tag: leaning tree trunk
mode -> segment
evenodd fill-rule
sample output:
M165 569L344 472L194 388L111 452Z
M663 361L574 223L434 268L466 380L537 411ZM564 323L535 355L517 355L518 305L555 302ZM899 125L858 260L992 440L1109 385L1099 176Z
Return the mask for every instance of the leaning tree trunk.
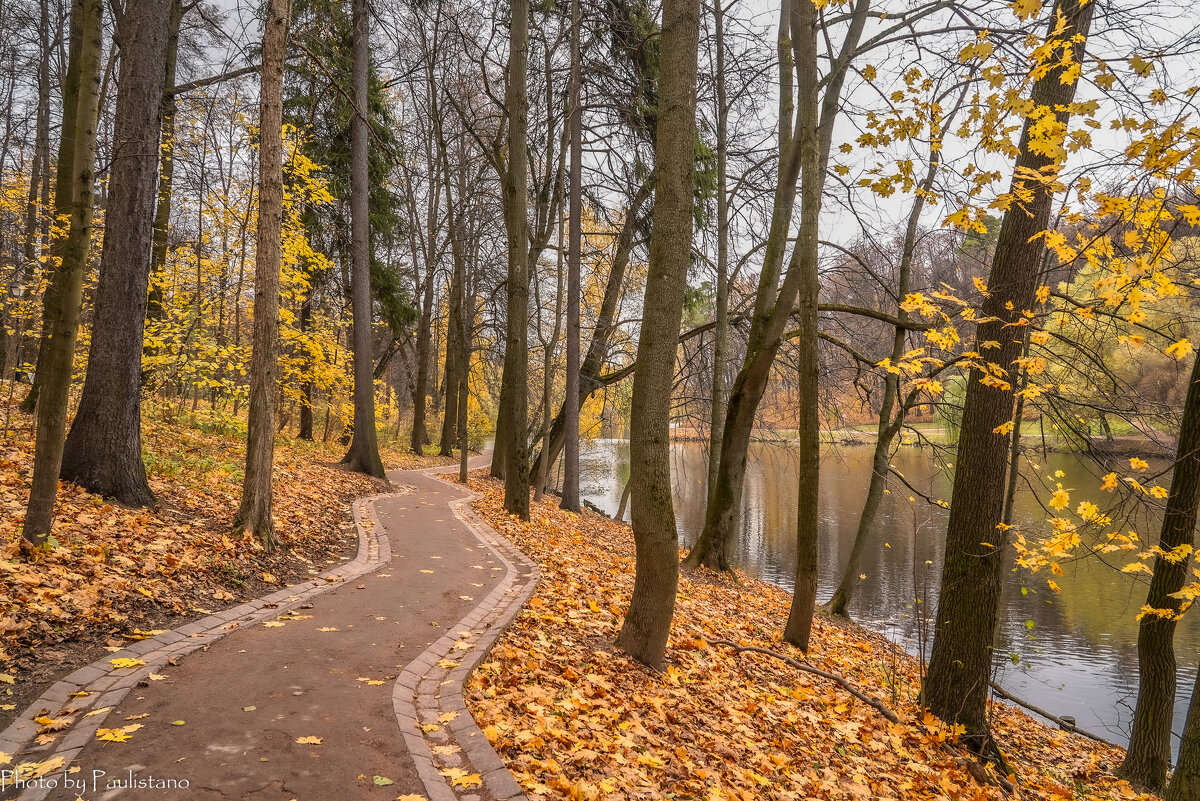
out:
M664 0L658 130L655 147L655 205L642 319L656 322L641 327L632 394L630 456L633 528L636 551L636 572L630 605L617 643L635 659L653 667L662 665L669 637L678 579L678 538L673 507L670 465L670 413L680 324L692 248L694 152L699 0Z
M355 107L351 119L351 195L350 200L352 239L351 247L354 369L354 415L353 436L347 453L341 461L351 469L386 480L386 474L378 451L374 397L372 314L370 278L369 170L368 153L368 63L369 55L368 12L366 0L352 0L353 23L352 42L352 93Z
M617 239L612 268L606 282L604 294L588 348L580 367L580 384L575 403L580 410L591 395L602 387L599 379L607 358L609 344L617 323L616 319L627 269L642 208L649 199L651 187L648 182L639 187L631 201ZM549 446L544 445L534 462L533 473L541 475L543 461L549 460L544 469L548 474L565 445L565 410L571 396L564 396L563 404L559 408L550 427Z
M37 424L32 484L22 533L33 546L41 547L50 535L63 452L73 359L81 311L83 281L90 250L94 196L94 160L99 91L103 4L98 0L75 0L71 16L71 58L63 91L64 101L73 100L74 108L65 107L59 155L60 174L57 184L56 211L69 196L69 231L54 245L61 260L52 275L45 302L43 339L39 355L38 374L35 386Z
M502 379L500 418L497 424L497 450L502 450L505 488L504 505L507 511L524 519L529 517L529 474L527 433L528 317L529 272L527 207L528 203L526 134L528 109L527 85L529 37L529 0L513 0L511 7L510 45L506 99L508 126L508 162L503 181L503 200L508 252L506 345Z
M714 2L713 6L714 26L715 71L713 77L715 86L717 227L716 233L717 249L714 312L713 370L710 409L709 456L706 486L706 497L711 495L717 479L728 392L726 371L728 366L730 329L728 309L729 295L729 212L727 174L728 136L728 107L725 68L724 6L722 2Z
M93 9L94 4L74 0L69 24L68 71L62 87L62 121L54 193L54 220L67 218L74 222L74 191L79 179L74 161L77 150L78 134L92 137L90 148L94 157L95 113L91 114L93 122L81 125L77 117L81 110L81 93L89 97L96 95L90 102L98 107L100 54L90 54L86 67L90 68L95 60L95 78L90 72L82 80L79 70L83 68L85 52L93 43L84 43L89 35L97 38L103 34L84 31L86 15L103 13ZM59 285L55 279L59 271L53 271L43 296L41 328L37 341L34 371L29 391L19 407L24 412L32 414L35 410L43 383L52 332L56 327L62 303L59 297ZM78 169L87 171L90 179L93 166L90 162L85 166L79 165ZM51 248L65 248L65 240L59 240ZM92 191L89 187L87 203L91 203Z
M129 0L121 26L122 52L114 123L107 212L86 377L76 415L65 445L60 476L93 492L131 506L147 506L154 502L142 459L140 389L141 360L156 198L157 156L166 68L171 0Z
M903 424L906 410L899 395L900 375L889 370L884 376L884 391L878 418L877 437L872 460L872 473L849 558L843 570L841 579L828 605L828 612L833 615L849 617L848 608L859 579L861 562L885 491L891 456L891 447ZM920 232L919 225L927 194L931 191L940 167L940 150L935 148L931 150L929 167L908 217L896 288L896 298L904 298L910 290L912 265ZM895 327L890 362L893 366L900 362L905 352L908 313L902 308L897 308L897 317L901 324Z
M278 370L280 279L282 256L283 179L282 108L282 85L291 8L290 0L270 0L263 34L260 103L259 200L257 228L252 362L251 366L246 465L241 503L234 519L234 528L258 535L267 551L273 550L278 544L272 518L273 496L272 474L274 438L275 388Z
M1137 786L1157 791L1163 787L1170 763L1173 710L1176 692L1177 669L1173 638L1182 601L1172 596L1183 588L1190 574L1188 559L1167 559L1157 556L1145 607L1163 611L1162 615L1150 613L1141 617L1138 640L1139 688L1129 746L1118 774ZM1200 500L1200 358L1196 359L1192 371L1181 423L1176 460L1157 547L1163 552L1193 545ZM1188 726L1195 723L1190 712Z
M808 649L818 581L819 476L820 448L819 409L818 302L820 287L818 268L818 227L822 197L822 181L817 130L819 125L817 47L817 10L811 0L796 0L791 26L797 79L797 124L795 134L800 153L801 171L801 209L793 260L797 260L800 277L795 310L799 335L797 342L799 422L797 444L798 469L797 556L793 597L783 636L784 640L804 650Z
M986 703L1002 587L1004 533L1001 528L1010 433L1001 433L1013 415L1013 388L982 383L986 373L977 366L971 371L964 405L931 659L923 690L926 705L940 719L965 727L967 742L982 754L995 751L987 728ZM1057 163L1045 155L1036 138L1066 127L1077 83L1065 74L1066 66L1058 62L1032 84L1032 108L1022 132L1011 194L1028 196L1005 212L994 255L976 341L1000 343L988 351L988 359L1006 371L1007 381L1016 381L1023 344L1022 310L1033 307L1045 242L1039 237L1049 224L1053 196L1042 183L1027 183L1024 176L1055 168ZM1082 57L1095 3L1078 0L1057 0L1051 19L1063 18L1066 27L1058 33L1052 20L1050 35L1068 43L1077 61Z

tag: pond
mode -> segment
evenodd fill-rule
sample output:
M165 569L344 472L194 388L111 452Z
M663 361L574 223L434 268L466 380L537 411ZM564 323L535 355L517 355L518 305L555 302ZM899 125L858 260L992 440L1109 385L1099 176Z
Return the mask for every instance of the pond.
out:
M1055 578L1062 591L1055 594L1046 584L1049 573L1007 572L998 647L998 683L1011 693L1054 714L1074 716L1079 727L1125 745L1137 692L1136 615L1145 599L1146 584L1118 571L1132 557L1118 552L1107 566L1090 557L1062 565L1066 575ZM928 649L942 561L947 510L922 500L894 479L880 509L851 608L853 619L904 644L910 650ZM739 569L790 590L794 568L797 489L794 454L786 445L754 443L751 447L737 541L731 558ZM870 476L871 445L823 447L820 495L820 602L830 598L850 551ZM628 473L628 442L621 440L595 440L583 446L581 457L581 495L610 516L616 513ZM672 463L677 523L682 545L690 546L703 526L707 449L703 443L681 442L673 444ZM1057 479L1072 491L1072 505L1090 497L1103 507L1097 466L1071 453L1052 453L1031 459L1042 476L1064 475ZM951 478L932 448L901 447L893 463L913 487L930 496L949 500ZM1174 730L1182 730L1200 652L1200 624L1194 614L1185 617L1176 631L1176 647L1180 668ZM1027 485L1020 490L1015 505L1015 522L1033 525L1047 517L1037 495ZM1159 523L1143 508L1123 527L1156 538Z

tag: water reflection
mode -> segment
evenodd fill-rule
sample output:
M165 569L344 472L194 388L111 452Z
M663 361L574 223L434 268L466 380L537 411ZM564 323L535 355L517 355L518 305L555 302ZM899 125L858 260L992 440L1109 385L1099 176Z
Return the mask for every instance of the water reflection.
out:
M1091 558L1064 565L1065 575L1056 578L1062 592L1053 594L1044 582L1050 576L1014 570L1007 574L998 653L1019 659L1019 666L1003 658L998 681L1011 692L1058 715L1073 715L1081 727L1125 743L1137 689L1136 612L1144 601L1145 585ZM935 610L947 510L922 501L910 502L911 491L894 481L879 510L872 547L866 553L851 611L856 620L916 649L922 636L918 609ZM751 450L740 517L740 535L731 558L740 569L790 590L794 568L797 484L793 452L785 446L755 443ZM832 593L851 548L870 475L871 447L827 447L822 456L820 598L825 601ZM584 499L615 515L628 474L628 443L620 440L599 440L586 444L581 455L581 489ZM703 526L707 451L700 443L675 443L671 456L680 542L690 546ZM913 487L934 497L948 498L951 478L928 449L902 448L893 463ZM1175 635L1181 672L1174 729L1182 728L1200 650L1200 625L1194 615L1185 617ZM1074 501L1099 495L1092 471L1072 454L1051 454L1040 466L1046 473L1062 470ZM1017 521L1038 521L1046 516L1032 492L1023 489L1015 505ZM1140 517L1125 527L1156 534L1157 523ZM1129 556L1117 554L1118 568Z

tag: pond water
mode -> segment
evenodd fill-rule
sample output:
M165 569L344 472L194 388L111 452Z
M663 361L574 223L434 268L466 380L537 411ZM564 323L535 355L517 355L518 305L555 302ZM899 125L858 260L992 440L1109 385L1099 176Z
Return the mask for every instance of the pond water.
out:
M1045 585L1049 573L1007 572L998 650L998 683L1015 695L1054 714L1074 716L1079 726L1116 742L1126 743L1137 690L1136 615L1145 599L1146 584L1118 571L1131 557L1118 552L1107 566L1092 558L1064 564L1065 576L1055 577L1062 590L1056 594ZM855 620L896 640L914 652L929 645L943 554L947 510L922 500L893 479L877 518L872 541L860 572L866 575L857 588L850 611ZM737 568L790 590L794 571L797 488L794 454L786 445L755 443L751 447L740 519L740 533L732 558ZM869 480L872 446L825 446L822 457L820 497L820 602L830 598L850 551ZM583 446L581 457L581 495L609 515L615 515L628 474L628 442L621 440L595 440ZM674 443L672 461L678 531L682 544L690 546L703 526L707 449L701 442ZM932 448L902 447L892 463L912 485L931 497L948 499L952 478ZM1098 467L1072 454L1054 453L1031 459L1042 475L1063 471L1060 481L1071 490L1072 505L1090 497L1103 507ZM1180 668L1174 730L1182 730L1200 652L1200 622L1191 614L1177 628L1176 645ZM1047 517L1036 497L1049 495L1024 486L1015 503L1015 522L1033 524ZM1151 511L1141 509L1122 528L1157 536L1157 523ZM1170 476L1157 479L1166 487Z

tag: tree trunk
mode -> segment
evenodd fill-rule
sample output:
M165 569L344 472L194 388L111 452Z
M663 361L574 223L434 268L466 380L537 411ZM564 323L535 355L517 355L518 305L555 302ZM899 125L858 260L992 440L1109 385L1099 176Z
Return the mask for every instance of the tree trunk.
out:
M873 454L871 477L852 548L840 581L828 605L829 614L849 617L848 608L857 585L862 558L886 487L892 444L902 428L906 411L903 401L899 397L900 375L889 370L884 377L884 392L878 418L877 437ZM902 299L910 292L912 264L920 232L919 225L927 194L931 191L940 167L940 149L931 149L929 167L909 213L899 268L895 297ZM905 352L908 314L901 306L895 313L902 324L895 327L890 362L894 366L900 362Z
M151 278L146 310L147 323L163 320L165 299L165 267L168 253L174 160L175 115L177 110L175 95L172 91L176 78L179 32L184 11L182 0L172 0L170 10L166 62L166 90L162 98L161 141L159 157L159 181L157 203L153 224L153 237L151 261ZM147 346L145 355L154 355L155 349Z
M34 293L38 265L48 246L48 218L47 189L49 185L50 165L49 115L50 111L50 37L49 0L40 0L39 29L38 102L35 133L35 153L28 198L25 255L21 284L22 298L27 299ZM22 332L18 341L14 372L14 380L19 370L32 383L38 338L24 316L18 325ZM36 242L40 233L40 250ZM41 194L40 207L38 203L39 190ZM30 309L26 308L23 314L28 315Z
M450 307L447 317L447 341L444 384L446 396L442 429L439 445L439 453L443 456L451 455L455 444L458 421L458 386L465 376L461 364L462 346L460 326L463 307L461 279L457 256L452 253L452 257L455 263L451 278L450 293ZM450 182L448 175L445 183L449 188ZM452 221L448 227L453 228Z
M259 199L255 275L255 299L253 313L253 347L250 380L246 466L241 503L234 519L234 528L257 535L268 552L274 550L278 543L272 519L273 495L274 397L278 366L280 282L282 254L283 181L282 89L291 7L290 0L269 0L263 37L260 100Z
M984 385L985 373L976 366L971 372L964 405L931 660L922 693L931 712L948 722L964 726L968 744L983 754L995 748L987 731L986 702L1002 585L1004 532L997 526L1002 519L1009 434L997 433L1013 414L1013 387ZM1034 82L1032 90L1033 112L1025 119L1011 193L1030 196L1006 211L997 242L976 342L996 341L1001 347L988 350L989 358L1006 371L1005 382L1015 381L1023 342L1023 326L1015 324L1024 310L1033 307L1044 246L1038 235L1048 227L1053 197L1040 182L1027 184L1023 176L1057 166L1035 143L1035 123L1040 130L1066 127L1070 114L1065 110L1075 96L1077 82L1065 77L1063 63L1057 63ZM1057 0L1051 21L1061 15L1066 27L1057 37L1064 42L1073 37L1074 58L1081 58L1095 5L1074 0Z
M726 371L729 358L729 223L727 173L728 139L728 106L725 73L724 0L715 0L713 7L714 23L715 71L714 75L716 112L717 250L715 297L715 323L713 347L713 369L710 411L709 456L706 489L706 495L710 497L716 484L721 451L721 442L728 397Z
M1182 602L1171 595L1184 587L1190 573L1188 559L1168 560L1158 556L1155 561L1146 603L1147 608L1166 610L1166 615L1144 614L1140 620L1138 641L1139 689L1128 750L1117 773L1136 786L1152 790L1160 790L1165 782L1171 758L1171 735L1177 676L1177 668L1173 639ZM1199 357L1193 365L1180 428L1177 455L1157 546L1164 552L1193 544L1200 500L1200 361ZM1188 725L1197 724L1190 711ZM1193 698L1193 708L1199 703Z
M61 260L52 275L44 316L44 336L39 355L36 435L32 484L23 531L25 537L32 545L41 547L50 535L62 460L74 352L80 318L83 280L89 254L94 200L94 165L100 71L103 4L97 0L74 0L71 17L71 60L63 91L64 101L72 100L74 108L65 107L60 146L56 209L69 197L69 230L55 245Z
M87 371L77 412L65 445L60 476L93 492L131 506L147 506L154 502L142 460L140 390L141 360L156 196L157 158L165 80L171 0L130 0L120 26L121 52L106 219Z
M354 417L353 436L347 453L341 461L351 469L386 480L386 474L378 450L374 399L372 313L370 274L371 244L370 240L369 201L368 122L363 116L368 113L369 19L366 0L352 0L353 23L352 46L353 53L352 90L355 108L351 117L351 195L350 200L352 239L351 245L354 371Z
M1165 793L1163 797L1164 801L1195 801L1200 798L1200 675L1199 673L1192 694L1187 717L1181 739L1178 759ZM1192 386L1197 386L1194 380Z
M705 525L685 563L691 568L702 564L714 570L730 570L726 551L736 532L749 445L757 409L763 396L786 322L793 310L793 302L809 267L796 248L780 283L805 138L792 136L794 108L794 69L798 60L792 35L791 16L802 13L795 1L781 5L778 49L781 86L779 114L780 161L771 218L743 363L730 389L715 484L711 489L705 515ZM856 0L844 43L823 79L824 93L820 103L816 137L818 195L823 186L835 121L840 108L841 90L868 16L869 0Z
M84 0L73 0L69 24L68 71L62 86L62 121L54 194L54 220L69 218L74 225L76 208L74 192L79 183L74 162L79 136L91 137L91 144L86 148L94 154L95 120L98 110L100 54L89 52L93 42L84 42L90 36L98 37L103 34L84 29L84 23L93 21L85 18L94 13L92 3L86 3L87 12L83 12ZM45 373L52 333L57 326L62 303L59 297L60 287L56 277L61 270L55 270L51 275L42 300L42 317L33 377L29 391L19 407L24 413L31 413L35 411ZM85 54L89 57L86 66L90 70L94 59L95 73L88 72L82 80L78 70L83 67ZM93 189L86 191L88 208L87 217L89 226ZM86 97L91 104L97 106L97 112L90 112L80 97ZM90 115L91 123L77 120L80 111ZM94 166L90 162L85 166L79 165L80 170L86 169L90 180ZM61 240L52 247L67 248L66 240ZM57 481L58 464L54 472Z
M528 203L526 134L528 109L527 84L529 37L529 0L512 0L510 43L506 97L508 125L508 162L503 183L503 201L508 250L506 347L502 378L500 417L504 419L503 438L499 419L497 426L497 444L503 451L505 492L504 505L508 512L527 520L529 515L529 474L527 433L528 317L529 272L527 207Z
M606 361L610 339L616 327L616 316L639 217L642 208L650 197L651 184L647 182L640 187L632 199L619 234L611 271L606 281L605 291L587 352L580 367L580 385L576 403L580 411L589 397L602 386L598 381ZM548 451L544 444L534 463L534 474L540 474L543 460L549 459L546 471L550 470L565 444L565 409L569 396L565 396L551 426Z
M580 383L580 285L582 225L582 129L580 32L581 26L581 0L572 0L571 65L569 96L570 185L567 277L565 399L578 398ZM577 513L581 511L579 484L579 405L564 402L564 426L565 448L561 508ZM544 442L550 441L548 430Z
M699 0L664 0L663 15L658 130L655 147L655 205L642 319L655 321L653 325L641 325L632 395L630 455L631 481L634 487L631 510L636 551L636 572L630 606L618 638L618 644L635 659L656 669L662 664L669 638L678 578L678 544L670 470L670 417L679 331L692 246L695 122Z
M300 403L298 439L309 441L313 441L313 383L307 376L302 383L301 390L302 397ZM311 283L309 289L300 305L298 325L302 338L311 330L312 307L313 303ZM306 350L302 358L305 366L305 376L311 375L314 358L312 353L308 350L311 346L307 343L301 346Z
M801 211L793 260L798 260L800 277L795 310L799 334L797 341L799 423L797 445L798 466L797 559L792 603L783 636L784 640L804 650L808 649L818 581L819 472L820 466L818 308L820 281L818 270L818 230L823 188L817 131L819 123L817 48L817 14L815 5L809 0L798 0L791 24L797 80L797 139L801 156Z
M430 368L429 352L432 341L431 329L432 323L433 289L434 266L430 263L423 287L422 310L417 332L416 351L416 372L413 388L413 421L411 429L411 446L413 453L421 455L428 440L426 425L426 406Z

